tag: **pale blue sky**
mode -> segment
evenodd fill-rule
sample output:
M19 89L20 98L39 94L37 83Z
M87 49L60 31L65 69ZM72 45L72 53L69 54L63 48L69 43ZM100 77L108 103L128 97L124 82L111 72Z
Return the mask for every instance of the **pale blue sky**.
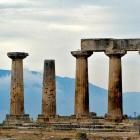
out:
M80 39L85 38L140 38L140 0L97 0L75 0L21 0L1 0L0 3L0 69L11 69L11 60L6 56L7 52L15 51L28 52L30 56L24 60L24 65L31 70L42 71L43 69L43 63L44 59L56 59L56 75L64 77L75 77L75 58L69 52L80 49ZM137 52L129 52L122 58L123 80L123 91L140 91L140 86L139 88L140 80L140 57ZM101 87L107 89L108 87L108 69L109 65L108 58L104 53L94 53L89 59L89 81L93 84Z

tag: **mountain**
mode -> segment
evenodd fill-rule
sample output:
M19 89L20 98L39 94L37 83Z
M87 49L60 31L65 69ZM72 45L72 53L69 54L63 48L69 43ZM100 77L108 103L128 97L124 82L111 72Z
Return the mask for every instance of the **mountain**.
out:
M130 117L130 115L134 117L134 113L135 111L137 116L138 115L140 114L140 103L139 105L140 99L140 92L125 92L127 93L123 93L123 107L124 113L129 115Z
M30 115L31 118L37 119L39 113L40 114L41 113L42 97L42 89L43 73L41 72L36 72L27 70L29 69L24 69L24 95L25 109L25 113ZM62 77L56 76L56 98L57 110L57 114L64 116L73 115L74 113L74 106L75 86L75 80L74 78ZM103 116L106 112L107 114L108 91L106 90L89 83L89 94L90 108L90 112L96 112L98 116ZM10 87L11 71L9 70L0 70L0 122L2 122L5 118L6 114L9 114L10 106ZM123 104L124 114L126 114L130 115L134 112L140 112L139 109L140 107L138 103L140 98L140 93L138 92L129 92L123 94Z

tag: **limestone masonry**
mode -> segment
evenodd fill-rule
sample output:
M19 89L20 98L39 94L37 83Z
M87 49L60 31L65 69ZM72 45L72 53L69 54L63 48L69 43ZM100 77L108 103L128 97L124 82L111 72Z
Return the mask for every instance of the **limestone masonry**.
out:
M139 51L140 49L140 39L112 39L108 38L104 39L100 38L102 39L82 39L81 42L81 50L90 51L98 51L96 52L104 51L117 50L117 51L121 50L128 51Z
M109 122L117 123L126 121L128 116L123 114L123 110L122 85L122 77L121 58L126 55L127 51L140 51L140 39L99 39L81 39L81 51L72 51L71 53L76 59L76 65L75 88L75 104L74 113L70 116L61 116L57 115L56 110L56 94L55 71L55 60L45 60L44 63L43 86L42 97L42 110L40 115L38 115L38 122L59 122L63 123L65 122L69 122L71 127L71 123L87 122L91 122L95 121L95 119L104 121L108 123ZM103 51L108 58L109 56L109 75L108 98L108 112L102 117L97 117L95 112L90 112L89 103L89 98L88 75L88 58L95 52L100 52ZM26 122L30 122L29 115L25 114L24 105L24 95L23 72L23 59L27 57L29 53L15 52L7 53L8 57L12 59L11 83L11 95L10 114L6 115L6 124L10 122L12 125L15 121L19 121L24 123Z
M29 55L26 53L7 53L8 57L12 59L12 63L11 78L11 97L10 114L13 115L19 115L24 114L24 92L23 75L23 59L27 57Z
M74 116L75 114L77 118L80 118L82 114L83 115L89 115L89 97L88 80L88 65L87 61L88 62L87 58L93 54L93 52L87 51L88 52L78 51L79 52L74 51L72 52L71 52L74 57L76 57L76 74L75 91L75 107Z
M126 117L127 116L123 115L122 102L123 101L122 96L122 82L121 57L125 55L127 52L128 51L139 51L140 54L140 39L114 39L108 38L104 39L100 38L102 39L82 39L81 42L81 51L83 51L83 53L88 51L95 52L99 52L103 51L109 58L109 77L108 96L108 112L106 115L106 119L107 121L120 122L124 119L126 119ZM77 67L76 70L78 69ZM88 86L87 89L88 91ZM77 94L76 92L75 95ZM79 94L81 94L80 92Z
M39 114L38 121L45 121L47 117L48 118L53 117L53 119L56 115L56 92L55 75L55 61L53 60L45 60L44 63L44 69L43 80L43 84L42 101L42 112L40 116Z
M109 81L108 98L108 110L107 119L112 120L117 120L121 122L121 121L123 118L122 100L122 79L121 62L121 57L125 55L126 53L124 50L123 52L119 52L114 54L107 52L104 53L109 57Z
M16 52L12 52L7 54L10 59L11 57L12 61L11 78L11 93L10 110L10 114L6 116L6 121L18 120L22 118L24 119L24 117L26 121L29 121L29 115L25 115L24 104L24 92L23 75L23 59L27 57L28 55L28 53Z

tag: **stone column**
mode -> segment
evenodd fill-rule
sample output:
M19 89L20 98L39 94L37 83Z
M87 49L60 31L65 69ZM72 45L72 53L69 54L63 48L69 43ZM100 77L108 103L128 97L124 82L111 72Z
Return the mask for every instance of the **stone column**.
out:
M50 121L46 118L54 118L56 115L56 92L55 75L55 61L53 60L45 60L44 63L44 69L43 80L43 84L42 101L42 111L41 115L38 115L38 121L42 121L42 122L46 121Z
M75 90L75 109L74 113L78 119L79 117L80 119L81 115L89 115L89 97L88 80L88 62L87 58L93 54L93 52L91 51L74 51L72 52L71 52L74 57L76 57L76 73Z
M113 121L117 122L122 120L123 116L122 99L122 76L121 61L121 57L125 55L126 53L125 51L115 52L107 52L106 50L105 54L109 57L109 79L108 96L108 107L107 120Z
M28 55L28 53L15 52L11 52L7 54L9 58L13 59L12 60L12 64L11 77L11 100L10 111L10 115L20 115L25 113L24 110L24 92L23 75L23 59L27 57Z

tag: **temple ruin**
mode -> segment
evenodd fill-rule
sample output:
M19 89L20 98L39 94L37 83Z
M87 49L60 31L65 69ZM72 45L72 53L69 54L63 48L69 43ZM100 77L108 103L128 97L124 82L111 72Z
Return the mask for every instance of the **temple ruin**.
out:
M74 114L70 116L61 116L57 115L56 110L56 95L55 72L55 60L45 60L44 63L43 86L42 97L42 110L40 115L38 115L38 122L48 122L52 121L56 119L61 122L85 122L91 121L95 119L101 119L107 122L121 122L126 120L127 116L123 114L123 109L122 105L123 101L122 96L122 78L121 57L126 55L127 51L140 51L140 39L81 39L81 51L72 51L71 53L76 59L76 66L75 89L75 105ZM107 57L109 57L109 74L108 97L108 111L106 115L99 117L94 113L90 112L89 103L89 99L88 76L88 58L95 52L104 52ZM30 122L28 114L25 114L24 107L24 101L23 66L23 59L29 55L27 53L17 52L12 52L7 54L12 60L11 83L11 97L10 114L6 116L6 123L18 120L25 122Z
M88 98L89 98L88 92L88 88L87 83L88 76L87 72L84 73L85 75L84 79L83 77L83 71L80 69L88 69L86 63L84 66L84 58L82 63L78 65L79 60L79 56L77 55L76 54L81 54L81 55L83 59L84 54L88 53L97 52L104 52L109 58L109 74L108 103L108 112L106 115L106 121L115 122L121 122L124 118L124 120L128 117L125 115L123 115L122 102L122 81L121 62L121 57L123 57L127 52L128 51L139 51L140 54L140 39L82 39L81 42L81 51L70 52L73 54L71 55L75 54L74 56L78 56L76 58L76 75L75 94L75 114L77 117L77 113L80 117L81 116L86 114L84 110L85 106L84 106L86 103L87 109L88 110L89 110L88 106L89 106ZM85 101L84 98L88 102L84 102L85 104L83 105L83 101ZM87 96L83 96L85 91L88 94L84 94ZM84 82L83 86L80 86L82 82L83 84ZM76 110L80 110L78 114ZM80 99L80 100L77 99L81 98Z

